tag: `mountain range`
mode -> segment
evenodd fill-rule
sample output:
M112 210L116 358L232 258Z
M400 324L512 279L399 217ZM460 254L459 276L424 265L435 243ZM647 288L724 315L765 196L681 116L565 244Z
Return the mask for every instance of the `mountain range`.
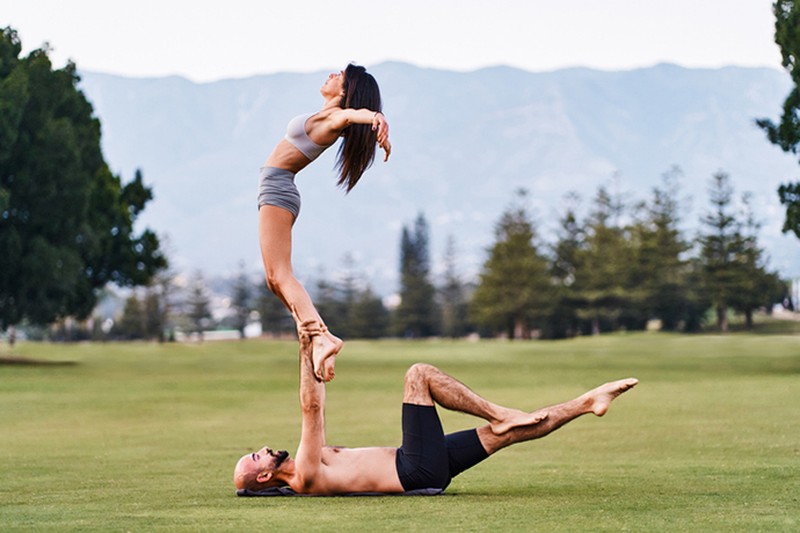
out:
M709 208L707 192L712 175L719 170L729 173L737 193L751 192L756 215L763 224L760 241L770 255L770 266L786 276L800 277L800 240L780 233L784 213L775 193L780 182L798 179L797 160L768 143L753 119L778 116L792 82L785 72L767 68L691 69L669 64L618 72L575 68L546 72L530 72L502 66L466 72L429 69L390 61L370 68L380 85L394 151L387 164L379 157L354 190L346 195L335 187L334 149L330 149L296 177L304 203L294 230L293 264L300 279L333 278L352 266L383 296L397 290L400 232L422 212L430 224L433 273L440 273L446 239L454 237L460 275L473 280L492 242L495 223L520 187L526 190L542 242L551 242L568 193L577 191L586 212L600 185L630 201L646 200L665 172L679 166L683 225L689 238L695 234L700 216ZM135 78L82 71L80 85L101 121L103 150L110 167L127 182L139 168L155 196L139 220L165 237L168 255L178 271L201 270L211 276L233 275L241 263L251 272L261 269L257 232L256 190L259 170L293 116L320 108L322 101L318 91L328 73L280 73L197 84L181 77Z

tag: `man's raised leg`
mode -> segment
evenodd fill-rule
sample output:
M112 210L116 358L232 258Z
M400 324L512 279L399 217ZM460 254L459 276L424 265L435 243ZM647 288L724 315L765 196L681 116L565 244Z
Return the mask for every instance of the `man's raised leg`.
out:
M541 410L533 413L529 413L515 409L506 408L488 401L477 394L462 383L433 366L418 362L410 367L405 376L404 403L420 405L431 405L438 404L447 409L462 412L483 418L489 422L488 428L492 434L502 435L508 433L512 428L537 424L547 417L547 413Z
M477 429L478 435L482 445L489 455L509 445L543 437L547 435L571 421L585 414L592 413L598 416L603 416L607 411L612 401L618 396L634 387L639 382L634 377L604 384L587 392L573 400L541 409L530 414L546 413L546 418L539 422L526 426L513 427L502 435L497 435L490 425L484 426Z

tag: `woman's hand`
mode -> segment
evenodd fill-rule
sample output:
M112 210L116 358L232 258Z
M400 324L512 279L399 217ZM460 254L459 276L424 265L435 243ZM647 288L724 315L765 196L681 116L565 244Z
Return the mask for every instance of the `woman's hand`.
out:
M385 152L384 162L388 161L391 151L391 145L388 138L389 132L389 125L381 111L374 114L372 125L373 131L377 131L377 141L380 148L382 148Z

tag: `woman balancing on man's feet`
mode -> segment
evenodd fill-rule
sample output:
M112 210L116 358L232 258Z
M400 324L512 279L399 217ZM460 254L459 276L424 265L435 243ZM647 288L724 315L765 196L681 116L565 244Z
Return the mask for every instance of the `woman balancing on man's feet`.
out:
M330 381L333 377L335 357L342 347L343 341L327 330L308 293L294 275L291 263L292 228L300 210L300 196L294 181L295 175L313 161L339 138L343 139L337 156L338 184L349 192L374 160L377 145L385 151L384 161L388 160L391 150L388 138L388 123L383 115L379 88L374 78L362 67L351 64L343 71L330 75L320 90L324 103L321 110L296 117L289 122L286 135L274 149L261 169L258 200L259 212L259 236L268 287L292 313L298 325L305 321L317 320L320 332L312 338L314 372L318 380Z

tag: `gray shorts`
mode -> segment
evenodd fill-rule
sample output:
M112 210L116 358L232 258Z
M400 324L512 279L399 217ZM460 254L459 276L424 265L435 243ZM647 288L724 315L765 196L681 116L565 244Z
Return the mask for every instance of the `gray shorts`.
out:
M271 205L285 209L293 214L296 219L299 214L301 204L301 200L299 192L294 181L295 174L287 170L274 167L265 166L260 168L260 174L258 196L258 209L263 205Z

